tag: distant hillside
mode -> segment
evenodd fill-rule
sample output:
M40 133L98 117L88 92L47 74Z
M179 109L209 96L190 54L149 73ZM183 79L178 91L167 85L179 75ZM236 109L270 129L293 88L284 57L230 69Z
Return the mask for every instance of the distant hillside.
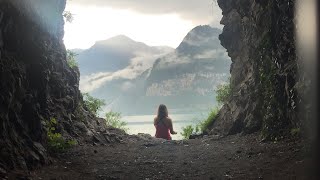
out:
M221 30L206 25L204 26L198 26L189 32L177 49L173 52L161 58L157 59L147 80L146 94L145 95L151 98L168 97L170 103L174 106L194 106L199 103L199 107L209 105L215 103L215 90L216 86L226 81L228 77L231 62L226 53L226 51L220 44L218 37L221 32ZM195 99L192 97L198 97Z
M215 105L215 89L217 85L227 81L231 62L225 50L220 44L218 37L221 32L221 30L206 25L196 27L190 31L177 48L169 53L152 60L153 64L148 68L137 73L131 69L138 69L139 64L130 65L123 69L118 71L112 75L108 74L104 75L104 78L119 74L127 73L131 75L130 77L122 75L105 82L98 88L92 91L93 95L106 100L110 104L107 108L127 114L147 114L154 113L154 109L161 103L167 104L173 113L182 113L196 111L205 111ZM95 80L103 79L103 77L99 77ZM104 44L112 43L108 41Z
M157 54L163 54L173 50L169 47L150 47L143 43L135 41L123 35L119 35L110 39L96 42L92 47L86 50L78 51L78 56L76 57L78 62L81 74L83 76L89 75L93 73L102 72L114 72L123 69L128 66L131 62L133 58L148 56L151 56Z

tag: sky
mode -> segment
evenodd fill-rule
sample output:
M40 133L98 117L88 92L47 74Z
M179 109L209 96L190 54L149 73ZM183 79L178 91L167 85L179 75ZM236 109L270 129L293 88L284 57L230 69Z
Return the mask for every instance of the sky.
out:
M151 46L168 46L176 48L188 32L196 26L207 24L219 28L223 28L219 23L222 16L220 9L214 0L89 0L68 0L67 4L66 11L70 11L73 15L74 19L72 23L66 23L65 28L65 35L64 40L65 44L68 49L76 49L74 48L86 49L90 48L96 41L103 40L119 35L125 35L136 41L143 42Z

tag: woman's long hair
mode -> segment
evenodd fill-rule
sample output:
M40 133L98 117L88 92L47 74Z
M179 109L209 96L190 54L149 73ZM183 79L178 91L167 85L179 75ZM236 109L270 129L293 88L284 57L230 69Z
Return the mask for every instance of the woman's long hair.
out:
M158 109L157 118L158 120L168 117L168 112L167 108L164 104L160 104Z

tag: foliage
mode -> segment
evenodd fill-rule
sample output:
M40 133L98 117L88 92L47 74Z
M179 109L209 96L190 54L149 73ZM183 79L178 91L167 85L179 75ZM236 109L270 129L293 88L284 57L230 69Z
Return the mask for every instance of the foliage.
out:
M231 90L230 80L229 83L226 84L222 84L218 86L216 91L217 95L216 94L216 99L219 105L223 105L223 104L227 103L227 102L231 96L232 88Z
M95 98L87 93L84 93L83 96L84 100L84 104L88 109L90 112L96 116L98 116L98 112L101 111L103 106L105 106L105 101L97 98Z
M46 126L47 134L48 146L49 150L53 151L54 152L60 152L65 150L77 144L78 143L74 140L65 140L62 136L61 134L56 132L57 124L57 122L55 118L51 118L47 125Z
M261 108L260 114L261 112L263 122L261 134L264 139L268 139L273 140L277 139L282 136L283 131L286 122L284 114L283 105L279 104L278 98L279 94L277 91L277 88L281 89L277 80L276 75L277 73L276 60L272 60L272 57L270 49L272 49L271 35L272 34L268 33L264 35L260 44L259 51L257 59L258 59L257 63L258 69L259 86L258 86L260 102L261 102Z
M64 11L63 14L63 16L66 22L72 23L74 19L73 14L69 11Z
M77 54L74 52L70 50L67 50L67 61L68 65L70 68L74 68L78 66L78 62L77 64L75 57L79 54Z
M182 133L181 134L184 138L185 139L189 139L190 136L194 133L195 129L192 125L188 125L188 126L182 128Z
M201 132L203 132L207 131L214 122L216 118L219 111L219 108L215 107L217 108L213 108L209 113L207 119L203 120L204 121L199 122L197 126L198 126Z
M292 128L290 132L292 136L299 136L301 132L300 129L301 128Z
M216 118L219 111L219 108L213 108L209 113L207 118L199 122L193 127L192 125L188 125L188 126L182 128L182 133L180 133L184 138L185 139L189 139L190 135L195 134L201 133L205 133L210 127L214 122Z
M83 107L84 107L82 102L80 102L77 106L74 112L75 117L77 117L77 119L85 124L87 124L86 118L87 118L84 111L83 112Z
M106 118L106 124L109 126L127 131L128 129L124 127L128 124L126 122L122 121L121 120L121 114L117 112L109 111L111 112L107 112L105 116Z

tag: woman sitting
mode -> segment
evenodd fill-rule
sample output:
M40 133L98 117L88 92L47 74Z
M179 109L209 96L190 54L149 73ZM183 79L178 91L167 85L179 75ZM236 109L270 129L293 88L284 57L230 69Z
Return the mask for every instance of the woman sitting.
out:
M158 109L157 117L154 118L154 123L156 130L155 138L161 138L169 140L171 140L170 132L172 134L177 134L173 129L172 121L168 116L168 111L166 106L162 104L161 104Z

